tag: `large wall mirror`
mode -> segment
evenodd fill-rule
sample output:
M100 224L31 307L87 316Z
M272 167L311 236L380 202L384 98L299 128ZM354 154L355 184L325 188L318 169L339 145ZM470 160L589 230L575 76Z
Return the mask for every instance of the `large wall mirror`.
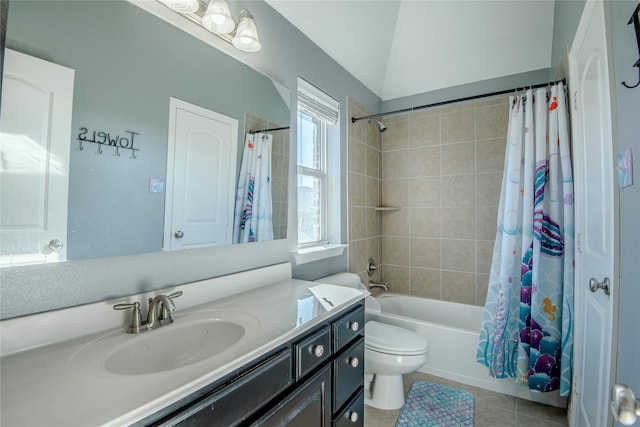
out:
M74 70L73 95L68 169L69 173L66 251L66 260L75 260L149 253L166 250L165 205L168 185L167 168L170 99L177 99L237 121L233 150L232 181L237 182L247 132L254 130L289 127L291 92L285 87L205 43L136 6L124 1L10 1L6 31L6 48ZM273 131L272 184L274 239L286 239L289 154L289 130ZM108 144L117 137L121 140L116 144Z

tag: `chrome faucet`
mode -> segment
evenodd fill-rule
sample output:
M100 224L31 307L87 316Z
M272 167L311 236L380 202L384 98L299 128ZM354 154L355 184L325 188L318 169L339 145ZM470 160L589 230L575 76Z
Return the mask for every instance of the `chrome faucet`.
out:
M388 292L389 291L388 287L386 283L378 283L371 281L370 280L368 285L369 289L377 288L381 288L384 292Z
M182 291L178 291L168 295L158 295L153 298L149 298L149 308L147 316L147 320L143 322L141 317L140 304L137 302L130 304L116 304L113 310L133 309L131 322L127 329L127 333L134 334L140 333L141 331L154 329L166 324L172 323L173 321L171 314L175 309L175 305L173 299L183 295Z

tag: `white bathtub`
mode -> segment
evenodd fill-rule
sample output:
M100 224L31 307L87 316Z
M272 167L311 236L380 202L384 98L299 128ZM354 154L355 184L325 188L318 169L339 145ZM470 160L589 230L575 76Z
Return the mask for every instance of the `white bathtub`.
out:
M479 363L475 359L483 311L482 307L390 293L378 297L382 310L382 314L369 309L366 310L366 320L375 320L414 331L428 340L428 361L419 371L465 384L558 407L566 407L568 398L560 397L558 392L544 393L530 392L526 387L516 384L514 378L498 379L489 377L487 367Z

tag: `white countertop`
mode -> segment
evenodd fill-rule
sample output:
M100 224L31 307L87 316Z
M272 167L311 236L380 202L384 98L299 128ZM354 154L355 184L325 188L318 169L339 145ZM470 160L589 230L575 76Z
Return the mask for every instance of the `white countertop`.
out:
M366 291L290 279L180 311L180 299L176 300L175 323L137 335L126 334L124 328L100 332L19 352L2 357L0 367L0 424L7 427L18 426L58 426L128 425L136 422L208 385L322 322L331 316L368 295ZM183 367L151 374L133 375L117 375L106 370L100 357L95 357L95 349L106 343L116 346L166 328L180 327L181 321L198 318L237 318L247 320L245 336L227 350L211 358Z

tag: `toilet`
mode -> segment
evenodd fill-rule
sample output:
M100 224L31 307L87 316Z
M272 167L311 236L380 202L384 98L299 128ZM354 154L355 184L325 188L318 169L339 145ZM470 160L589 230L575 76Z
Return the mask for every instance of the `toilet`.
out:
M404 392L402 376L417 370L427 362L428 343L425 339L414 332L406 329L376 321L370 320L365 323L365 404L379 409L388 410L401 408L404 403ZM358 276L352 273L340 273L319 279L316 282L365 289ZM368 296L365 300L365 309L380 312L380 304L374 297Z

